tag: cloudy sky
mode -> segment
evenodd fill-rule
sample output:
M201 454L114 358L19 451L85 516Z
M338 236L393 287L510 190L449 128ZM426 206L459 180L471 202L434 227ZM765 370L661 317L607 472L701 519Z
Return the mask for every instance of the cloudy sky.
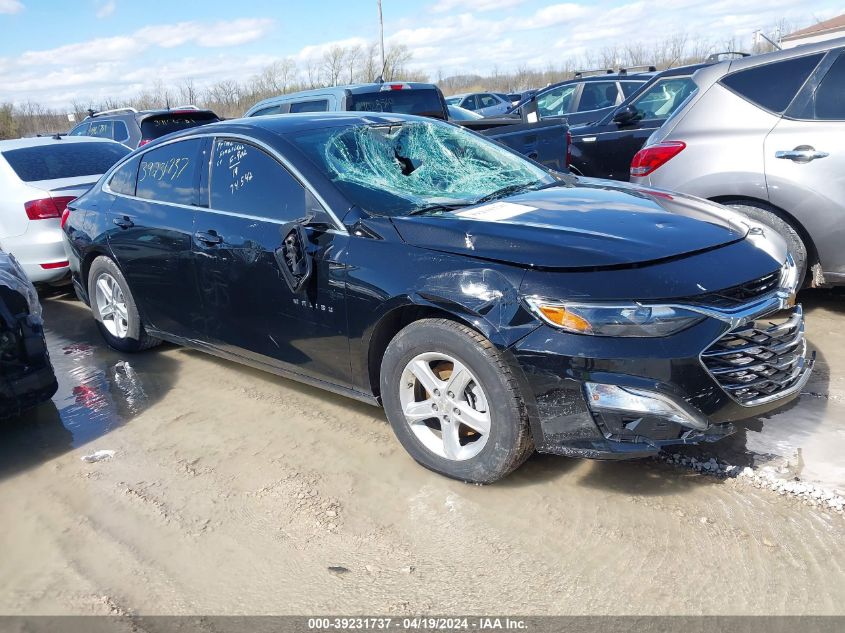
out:
M222 79L244 80L275 60L291 57L297 60L320 55L333 43L354 44L375 40L378 33L376 0L315 0L311 2L284 0L206 0L199 2L101 0L0 0L0 101L34 101L61 109L72 101L134 95L158 80L173 84L190 77L200 86ZM845 12L843 0L664 0L572 0L566 3L538 0L383 0L387 41L406 44L413 52L413 66L429 73L490 72L495 66L504 71L518 66L543 67L618 43L664 39L682 31L690 37L718 41L735 36L750 46L753 30L770 27L782 19L801 27Z

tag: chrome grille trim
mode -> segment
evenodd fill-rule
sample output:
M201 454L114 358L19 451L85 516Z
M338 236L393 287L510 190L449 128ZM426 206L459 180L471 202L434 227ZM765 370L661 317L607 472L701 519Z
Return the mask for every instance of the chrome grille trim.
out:
M807 357L807 347L804 332L803 312L799 304L793 308L791 316L784 323L765 325L762 317L751 318L732 327L701 353L700 359L710 375L730 397L743 406L755 406L792 395L807 383L814 360Z

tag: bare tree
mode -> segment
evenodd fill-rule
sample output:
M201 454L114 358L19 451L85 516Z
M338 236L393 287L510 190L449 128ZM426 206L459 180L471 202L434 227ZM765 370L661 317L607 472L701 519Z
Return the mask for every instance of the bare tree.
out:
M329 85L335 85L339 84L339 78L345 66L347 53L345 48L340 46L334 46L324 53L321 63L322 73Z
M194 82L193 78L185 78L178 87L179 99L182 104L195 104L199 99L199 94Z

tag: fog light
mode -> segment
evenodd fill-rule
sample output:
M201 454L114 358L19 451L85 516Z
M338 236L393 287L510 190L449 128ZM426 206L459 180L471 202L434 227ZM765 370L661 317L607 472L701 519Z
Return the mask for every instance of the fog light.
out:
M703 430L708 428L707 420L691 411L687 410L669 397L656 392L636 388L587 382L585 386L586 399L589 407L595 412L606 411L629 413L635 415L654 415L682 425L687 427Z

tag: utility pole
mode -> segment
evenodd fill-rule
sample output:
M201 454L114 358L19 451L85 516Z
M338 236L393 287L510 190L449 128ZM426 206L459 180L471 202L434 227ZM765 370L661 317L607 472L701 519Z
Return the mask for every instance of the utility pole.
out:
M377 0L378 10L380 29L380 47L382 68L381 73L381 78L384 79L383 75L386 69L385 51L384 42L384 30L383 21L382 4L382 0Z

